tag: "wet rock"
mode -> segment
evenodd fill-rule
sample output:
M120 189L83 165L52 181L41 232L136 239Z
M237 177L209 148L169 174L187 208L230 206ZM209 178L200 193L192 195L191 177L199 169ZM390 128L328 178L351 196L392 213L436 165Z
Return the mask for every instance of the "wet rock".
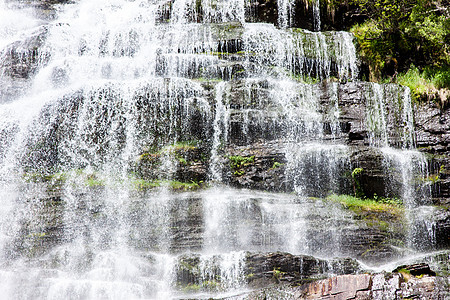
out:
M266 286L271 283L297 283L306 281L323 276L329 273L340 274L347 274L359 272L359 266L357 262L351 259L332 260L328 262L323 260L317 259L311 256L297 255L292 255L288 253L276 252L274 253L248 253L246 257L245 273L249 283L252 286Z
M376 274L367 274L343 275L313 282L299 287L283 286L263 289L240 297L239 299L255 300L260 299L272 299L273 296L279 299L333 299L337 300L354 299L358 300L379 299L388 299L392 300L409 299L446 299L450 294L448 288L449 278L445 277L440 277L426 276L419 278L414 277L406 281L400 274L382 273ZM232 297L226 299L234 299Z
M246 22L261 22L274 24L278 24L278 5L277 1L273 0L260 0L250 2L250 5L246 12Z
M450 248L450 211L446 208L444 209L440 209L435 213L434 218L434 222L435 226L434 230L435 246L439 249L446 249Z
M7 46L2 50L0 52L0 74L3 78L0 82L0 103L11 100L28 87L30 80L39 68L40 67L46 64L49 59L49 53L41 48L46 38L47 30L48 30L47 26L42 26L38 28L24 40L17 41Z
M407 270L412 276L418 276L423 275L436 276L435 272L431 270L429 265L424 263L420 263L420 264L407 265L403 265L399 266L391 272L399 272L403 270Z
M285 167L286 159L284 153L281 152L283 145L275 142L266 143L256 143L250 146L236 147L230 148L226 151L227 155L227 161L225 169L225 178L232 185L239 187L251 188L263 190L282 191L293 189L286 180L285 173ZM240 166L234 166L232 160L238 158L247 158L254 157L251 161Z
M447 154L450 149L450 108L440 109L436 103L432 102L428 102L416 105L415 114L416 136L418 150L429 155L430 159L430 172L435 178L432 183L433 194L434 202L439 205L448 205L450 197L450 156Z
M288 283L290 284L306 282L332 274L353 274L360 271L360 266L355 260L348 258L334 259L327 261L304 255L294 255L282 252L257 253L251 252L247 252L240 267L242 272L235 270L235 274L240 274L241 278L233 278L232 280L242 281L254 288L259 288L273 284ZM182 255L178 260L176 276L178 285L183 286L196 284L201 286L203 281L213 279L219 282L227 278L221 278L221 263L221 255L207 258L208 262L198 254Z
M327 280L323 280L312 283L304 286L301 293L313 298L346 299L355 299L358 292L370 289L371 281L371 276L368 274L360 274L358 275L345 275L331 278Z

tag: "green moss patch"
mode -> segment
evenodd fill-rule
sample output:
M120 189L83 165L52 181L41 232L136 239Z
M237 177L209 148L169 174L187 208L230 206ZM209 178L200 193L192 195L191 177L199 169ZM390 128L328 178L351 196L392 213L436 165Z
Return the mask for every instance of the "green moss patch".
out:
M343 207L352 211L360 215L366 216L370 213L374 213L388 218L389 219L400 219L403 215L404 210L399 200L395 199L387 199L383 198L373 199L366 199L358 198L353 196L345 195L338 195L332 194L325 199L328 201L332 201L340 203Z
M255 156L242 156L236 155L238 156L228 156L230 166L234 173L233 174L237 176L241 176L245 174L245 168L248 166L252 165L255 161Z

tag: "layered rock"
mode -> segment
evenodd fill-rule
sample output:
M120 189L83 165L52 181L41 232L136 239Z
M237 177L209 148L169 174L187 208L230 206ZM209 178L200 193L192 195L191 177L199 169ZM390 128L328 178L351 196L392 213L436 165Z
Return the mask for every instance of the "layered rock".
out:
M0 74L3 78L0 82L0 103L9 101L17 96L30 85L30 81L39 68L46 64L49 58L49 54L46 50L42 49L48 29L46 26L41 26L21 41L17 41L0 50Z
M415 277L411 277L405 278L403 274L389 273L374 274L344 275L318 281L298 287L290 288L285 287L268 289L243 296L238 299L265 299L269 298L296 299L343 299L356 299L360 300L365 299L406 299L410 298L419 299L446 299L449 295L448 289L449 279L444 277L423 276L419 278ZM235 299L231 297L229 299Z
M181 256L178 261L176 274L177 282L177 286L182 289L187 286L198 285L201 289L206 290L211 287L213 281L218 289L231 283L235 285L245 284L253 288L259 288L274 284L297 284L306 282L332 274L353 274L359 271L360 268L357 262L348 258L336 259L328 261L317 259L311 256L295 255L280 252L266 253L259 253L247 252L242 258L242 262L237 262L232 271L222 269L225 267L221 262L226 258L221 256L220 254L206 258L203 256L193 254Z

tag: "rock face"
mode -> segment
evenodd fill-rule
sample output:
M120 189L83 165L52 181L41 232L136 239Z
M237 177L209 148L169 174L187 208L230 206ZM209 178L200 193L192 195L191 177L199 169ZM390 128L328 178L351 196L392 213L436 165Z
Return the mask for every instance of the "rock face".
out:
M436 103L430 102L416 106L415 115L415 119L417 142L417 146L421 152L428 154L430 158L430 173L433 174L435 181L433 188L433 197L436 204L448 205L450 197L450 158L448 154L450 141L450 108L439 108Z
M342 4L331 7L331 1L297 1L290 12L281 1L265 0L247 2L246 11L232 16L226 23L215 1L185 1L182 24L189 37L172 36L175 1L170 0L153 9L156 35L149 34L145 21L128 32L102 27L103 37L94 37L92 46L83 37L68 51L74 57L48 70L49 88L62 89L69 84L71 68L84 61L98 61L98 74L92 75L95 82L47 103L30 119L29 132L13 122L0 130L0 159L17 150L8 147L20 143L25 149L14 162L23 173L17 183L21 190L11 202L21 209L14 229L17 233L6 246L8 258L29 259L34 264L62 245L76 246L86 262L76 279L91 273L92 255L121 246L139 259L147 256L170 256L173 269L153 272L173 272L174 288L183 291L214 292L245 288L260 289L247 295L248 299L395 299L407 298L444 299L448 296L448 277L439 277L426 265L401 266L397 273L365 274L355 259L378 264L401 258L411 248L422 250L449 249L450 215L448 208L450 195L450 110L431 103L416 105L413 117L407 89L398 85L362 82L351 33L318 30L345 29L364 17L351 6ZM58 24L40 26L33 34L4 48L0 54L0 104L12 101L27 88L36 72L50 60L50 52L43 47L51 26L61 27L68 38L77 24ZM405 197L408 213L362 208L355 210L348 204L325 199L331 192L390 201ZM57 5L70 1L29 1L41 20L54 19ZM215 186L213 192L171 193L170 184L193 184L197 189L210 183ZM434 259L443 275L448 271L448 255L440 252ZM140 280L161 266L151 263L135 273ZM144 51L148 65L133 61ZM423 214L427 215L413 224L407 217ZM99 11L120 11L121 7L114 4ZM325 260L297 253L310 253L318 256L339 258ZM416 146L428 157L407 150ZM65 264L51 258L41 264ZM226 197L229 190L220 184L233 186L232 196ZM142 1L140 11L155 3ZM432 203L442 207L421 210ZM134 19L142 21L146 18L140 13ZM134 77L130 86L124 76Z
M47 26L42 26L37 29L29 36L23 40L15 42L9 45L0 52L0 74L3 78L0 82L0 103L9 101L24 91L30 83L30 80L38 69L44 65L49 60L49 54L41 47L46 39L47 30Z
M247 252L242 259L242 270L234 270L236 278L231 278L222 267L221 262L224 258L218 255L206 259L194 254L180 257L176 274L178 287L197 285L204 289L208 289L211 281L214 281L218 288L231 281L244 283L253 288L261 288L275 284L282 284L279 286L284 286L284 284L298 284L326 276L329 274L354 274L360 270L359 264L354 260L348 258L336 259L328 261L317 259L311 256L299 255L294 255L282 252L260 253Z
M413 277L406 280L401 274L389 273L372 274L344 275L318 281L298 287L291 288L269 289L248 295L244 299L295 299L329 299L340 300L355 299L359 300L374 299L390 299L394 300L405 299L446 299L450 294L448 290L448 278L427 276L419 278Z

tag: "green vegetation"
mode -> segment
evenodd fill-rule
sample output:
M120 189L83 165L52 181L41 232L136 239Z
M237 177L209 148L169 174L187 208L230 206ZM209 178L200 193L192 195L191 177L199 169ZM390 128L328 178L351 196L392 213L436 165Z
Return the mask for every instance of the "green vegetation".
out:
M440 182L440 178L439 174L432 174L423 179L424 181L425 182L431 184L435 184L439 182Z
M450 8L449 1L445 0L430 1L422 0L327 0L331 7L339 5L348 5L365 21L355 25L350 29L356 37L362 58L369 66L369 81L385 81L396 82L410 87L414 98L418 100L431 100L440 99L442 105L448 104L449 94L436 93L440 89L450 89Z
M170 152L169 153L181 151L195 150L198 146L198 141L180 141L173 144L164 147L159 151L160 155L162 153Z
M200 291L201 291L201 285L197 284L194 284L190 283L182 288L182 291L185 293L196 293Z
M285 273L285 272L280 271L279 268L274 268L273 271L273 277L277 283L281 283L280 282L282 278Z
M390 215L393 217L397 218L401 217L403 211L401 201L397 199L385 198L380 198L375 195L373 199L364 199L352 196L346 195L336 195L334 194L327 197L326 200L331 201L337 202L346 208L351 210L358 214L361 214L369 212L378 213L382 213Z
M190 283L187 285L181 287L181 290L185 293L197 293L201 291L216 292L222 290L222 286L221 286L220 282L219 282L215 280L206 280L208 281L203 281L199 284L194 283Z
M320 79L316 77L314 77L307 75L293 74L292 73L291 78L299 82L309 84L316 84L320 82Z
M354 196L357 197L363 197L364 195L360 182L360 176L363 172L363 169L361 168L356 168L352 171L351 175L353 183Z
M284 165L285 164L275 161L274 162L271 168L269 169L276 169Z
M230 166L233 170L234 172L233 174L237 176L241 176L246 173L245 172L245 167L252 165L255 161L255 156L245 157L241 156L237 155L239 156L228 156L229 162L230 162Z
M38 183L38 182L47 184L49 190L56 190L65 184L69 184L73 186L98 187L109 185L110 186L117 186L117 187L125 185L130 187L134 190L143 191L154 188L162 187L166 187L174 191L191 191L199 189L203 186L203 181L198 181L182 182L174 180L162 180L156 179L148 180L131 176L126 180L109 176L110 178L106 181L107 175L96 172L91 172L81 169L78 169L65 172L60 172L53 174L49 174L45 175L33 173L31 174L23 174L24 181Z
M438 92L439 94L439 89L448 89L450 86L450 67L440 68L434 68L426 67L423 72L413 65L407 72L399 74L396 82L402 85L410 87L412 99L424 101L433 99ZM442 109L449 104L445 100L449 97L446 95L441 96L441 102L437 102Z
M410 270L403 268L402 268L398 270L393 271L396 272L402 275L403 279L404 279L406 283L407 282L414 276L412 275L411 274Z
M390 244L402 245L403 243L402 237L404 236L406 227L404 216L404 209L399 199L384 198L378 197L375 195L373 199L364 199L347 195L336 195L332 194L324 200L329 201L337 202L345 208L355 213L353 219L362 221L368 227L376 230L385 235ZM372 251L376 251L377 247L384 246L380 244L381 245L374 245L362 256L366 255Z
M175 158L180 164L185 165L190 165L191 161L192 160L196 161L201 159L195 155L200 153L195 153L199 148L199 141L183 141L181 142L177 142L173 144L165 146L161 148L157 149L149 149L139 156L139 161L152 165L159 164L162 156L171 156Z

